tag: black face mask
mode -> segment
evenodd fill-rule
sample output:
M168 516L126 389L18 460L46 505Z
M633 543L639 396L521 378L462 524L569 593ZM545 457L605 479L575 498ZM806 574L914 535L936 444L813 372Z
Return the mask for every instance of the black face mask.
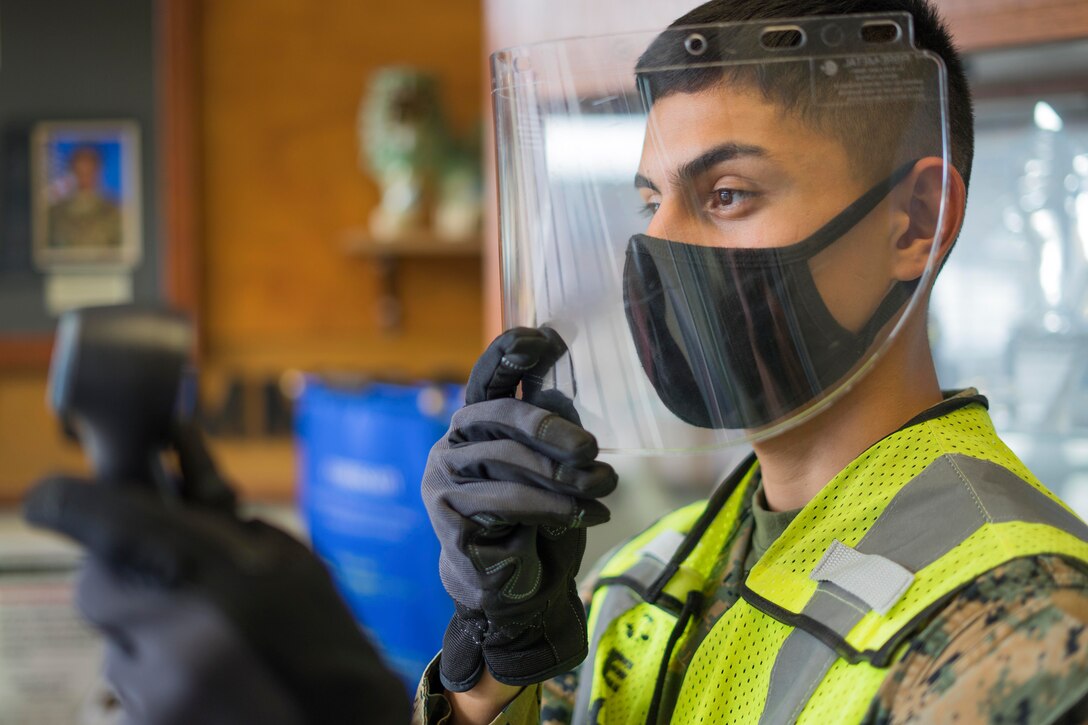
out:
M637 234L630 240L624 272L624 296L627 319L642 366L663 403L682 420L702 428L725 429L757 428L781 419L829 390L859 363L880 329L901 309L918 285L918 280L895 283L864 327L857 334L842 327L827 308L814 282L809 260L843 236L872 211L914 167L911 162L874 187L804 241L778 248L722 248L685 244Z

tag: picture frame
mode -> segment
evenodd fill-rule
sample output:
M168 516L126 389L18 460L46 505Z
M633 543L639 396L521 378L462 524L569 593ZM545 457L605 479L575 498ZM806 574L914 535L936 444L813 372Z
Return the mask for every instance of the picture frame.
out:
M134 268L140 260L143 251L140 164L140 129L136 122L129 120L88 120L84 121L41 121L31 131L31 206L33 259L36 267L45 272L122 270Z

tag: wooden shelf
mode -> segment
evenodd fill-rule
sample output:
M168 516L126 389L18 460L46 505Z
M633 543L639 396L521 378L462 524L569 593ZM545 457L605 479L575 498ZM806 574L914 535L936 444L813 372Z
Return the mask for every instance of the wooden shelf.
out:
M482 239L477 237L460 240L449 240L432 235L415 235L401 239L387 241L377 240L371 237L363 230L350 230L343 235L342 246L345 253L355 256L396 258L423 257L463 257L480 256L482 252Z
M387 332L394 332L400 329L402 317L402 306L397 276L398 263L402 260L415 259L482 258L482 238L475 237L459 241L452 241L429 234L422 234L390 241L382 241L372 238L363 230L349 230L342 237L342 247L347 255L374 259L377 263L380 291L376 306L376 316L380 327Z

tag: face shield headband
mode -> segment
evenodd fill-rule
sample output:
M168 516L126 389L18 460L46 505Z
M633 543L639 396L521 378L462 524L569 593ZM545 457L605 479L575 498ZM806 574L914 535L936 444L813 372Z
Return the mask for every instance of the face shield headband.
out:
M724 248L681 243L639 234L629 240L623 277L626 318L642 367L663 403L683 421L707 429L755 429L785 418L833 387L861 361L878 333L911 297L920 280L895 281L866 324L856 333L842 327L829 311L814 282L810 260L846 234L868 215L915 166L911 161L877 184L809 237L792 245L774 248Z

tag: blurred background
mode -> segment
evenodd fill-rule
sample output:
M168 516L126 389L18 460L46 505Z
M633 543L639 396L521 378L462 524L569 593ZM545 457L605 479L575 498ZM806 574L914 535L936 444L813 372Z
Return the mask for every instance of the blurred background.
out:
M44 405L51 338L59 312L75 306L131 301L169 303L191 314L198 331L193 400L223 467L254 508L307 535L333 568L349 602L410 685L438 645L450 606L433 573L438 549L418 503L418 480L430 443L444 431L472 362L500 327L487 54L505 46L566 36L658 28L696 4L691 0L592 2L566 0L420 0L406 4L326 0L0 0L0 499L8 508L0 520L0 722L72 723L94 698L95 642L70 615L71 549L25 531L14 512L23 491L46 470L86 468L78 448L66 441ZM966 54L978 108L978 146L966 228L933 296L932 330L945 387L977 386L990 397L995 420L1016 452L1084 516L1088 508L1088 6L1081 0L937 0ZM611 501L616 521L593 533L588 558L714 484L740 452L697 458L616 462L628 482ZM419 578L399 578L388 562L395 554L416 561Z

